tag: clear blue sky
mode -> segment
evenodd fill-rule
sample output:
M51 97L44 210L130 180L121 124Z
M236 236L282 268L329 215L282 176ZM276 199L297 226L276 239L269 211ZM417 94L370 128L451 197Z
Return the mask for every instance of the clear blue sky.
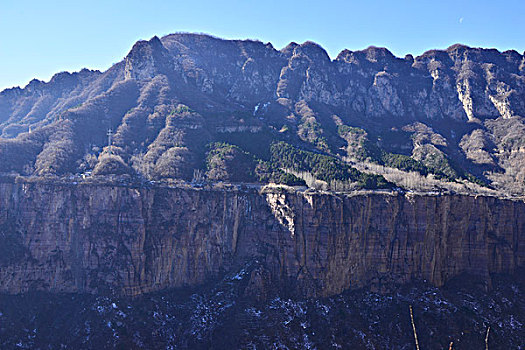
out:
M84 1L0 0L0 90L14 86L25 86L33 77L47 81L54 73L62 71L77 71L84 67L105 70L125 56L135 41L180 31L209 33L220 37L240 39L250 38L273 43L275 47L281 48L291 41L301 42L311 40L321 44L333 58L343 49L358 50L372 45L388 47L396 56L403 56L407 53L418 55L431 48L444 48L458 42L471 46L494 47L502 50L515 49L522 54L525 49L525 0L433 0L361 1L341 0L294 1L252 0L190 1L126 0Z

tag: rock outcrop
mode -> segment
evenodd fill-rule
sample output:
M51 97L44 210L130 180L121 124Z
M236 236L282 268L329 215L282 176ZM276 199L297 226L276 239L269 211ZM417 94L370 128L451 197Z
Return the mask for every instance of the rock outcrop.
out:
M375 193L341 195L288 191L278 187L259 190L220 190L158 187L140 188L79 184L35 183L0 183L0 236L2 240L0 262L0 292L14 294L34 290L58 292L111 293L133 296L169 288L199 285L255 260L261 265L253 285L267 285L302 296L331 296L353 288L369 286L378 290L417 279L424 279L438 286L455 276L465 273L481 277L490 283L492 273L511 273L525 264L525 202L490 197L446 196Z

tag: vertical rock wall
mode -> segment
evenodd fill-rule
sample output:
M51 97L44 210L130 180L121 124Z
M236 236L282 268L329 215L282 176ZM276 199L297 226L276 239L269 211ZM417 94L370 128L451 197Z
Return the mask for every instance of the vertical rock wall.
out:
M337 195L293 192L271 189L261 191L215 190L172 188L133 188L89 185L29 184L1 183L0 188L0 292L18 293L30 290L45 290L61 292L114 293L132 295L168 288L200 285L250 261L258 261L266 279L274 288L283 288L305 295L332 295L347 289L371 285L382 286L422 278L439 285L461 273L470 273L490 280L490 273L511 272L525 263L525 202L486 197L450 196L418 196L382 194Z

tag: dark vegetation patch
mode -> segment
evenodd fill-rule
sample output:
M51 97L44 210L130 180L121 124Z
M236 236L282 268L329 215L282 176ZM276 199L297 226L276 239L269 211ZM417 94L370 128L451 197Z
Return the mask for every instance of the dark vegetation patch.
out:
M255 169L255 160L249 153L234 145L223 143L214 143L209 146L210 150L207 155L206 161L207 165L207 179L214 181L247 182L255 182L256 180L254 169Z
M385 166L409 172L416 172L424 176L432 173L436 178L451 181L455 181L465 179L483 186L488 185L485 181L471 174L464 170L455 162L450 159L446 154L429 144L420 146L415 152L419 159L404 154L392 153L387 151L374 142L369 139L368 134L364 129L356 127L350 127L345 125L341 125L338 130L339 134L348 141L352 156L361 161L370 161Z
M216 181L245 182L256 182L267 183L271 182L293 186L298 185L305 185L304 181L291 174L286 173L276 166L271 162L261 160L237 146L225 143L214 143L209 145L209 151L207 155L207 180Z
M309 172L316 178L323 181L328 182L335 180L345 182L356 182L360 187L370 189L389 188L393 185L389 183L381 176L363 173L332 156L299 149L291 145L284 142L276 142L271 146L272 160L273 164L277 167Z
M133 172L132 168L127 165L120 156L111 154L102 154L99 161L95 167L93 171L93 175L131 175Z

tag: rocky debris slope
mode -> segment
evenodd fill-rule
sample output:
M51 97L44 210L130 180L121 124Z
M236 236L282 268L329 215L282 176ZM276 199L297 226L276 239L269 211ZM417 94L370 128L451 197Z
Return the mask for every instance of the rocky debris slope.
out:
M380 294L361 289L326 298L303 299L287 295L269 294L263 301L249 297L250 276L261 265L249 264L199 288L188 288L152 293L134 298L38 292L21 295L0 295L0 347L8 349L86 348L147 349L155 348L178 349L388 349L414 349L414 342L409 312L412 305L420 347L427 349L448 349L451 341L454 349L484 348L487 328L491 327L488 342L490 349L518 349L524 347L523 328L525 321L523 290L523 270L512 276L493 275L494 288L487 292L485 283L465 275L460 276L439 289L421 281L411 283L386 294Z
M0 259L0 291L13 294L37 290L57 292L105 293L134 296L163 289L199 285L248 262L260 261L261 266L250 277L254 295L264 295L273 291L287 291L298 296L331 296L347 290L366 286L376 291L388 291L391 286L421 278L438 287L462 272L478 276L490 285L490 273L512 273L525 262L525 202L486 197L411 195L384 193L366 193L351 195L339 195L289 191L279 188L252 190L214 190L158 187L146 188L82 185L63 185L48 183L0 183L0 232L2 240Z

